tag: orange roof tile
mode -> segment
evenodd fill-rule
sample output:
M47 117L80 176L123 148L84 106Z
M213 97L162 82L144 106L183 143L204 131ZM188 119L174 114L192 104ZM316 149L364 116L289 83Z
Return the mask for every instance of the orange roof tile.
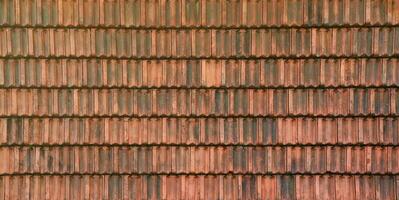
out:
M394 0L333 0L327 1L297 0L78 0L7 0L0 3L0 199L267 199L399 199L399 3Z

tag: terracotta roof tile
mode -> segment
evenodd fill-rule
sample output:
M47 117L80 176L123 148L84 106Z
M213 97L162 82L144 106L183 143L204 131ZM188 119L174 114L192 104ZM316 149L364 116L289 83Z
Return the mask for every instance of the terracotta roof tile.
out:
M0 199L281 199L399 199L399 61L399 4L394 0L335 0L325 1L303 0L99 0L9 0L0 2L0 159Z
M43 1L35 0L26 0L22 1L9 1L2 4L2 14L0 18L0 24L4 25L61 26L110 26L133 27L218 27L225 26L229 27L244 26L312 26L377 25L398 25L398 6L394 0L362 1L342 1L314 2L310 0L302 1L297 0L280 2L268 0L256 1L245 0L227 1L211 0L207 1L193 0L186 1L176 0L152 0L148 1L130 0L118 1L114 0L96 1L63 1L47 0Z
M6 39L0 47L0 57L8 57L62 57L129 58L223 58L235 57L239 58L254 57L358 57L370 56L375 57L391 57L399 54L399 41L398 37L399 29L395 27L385 27L355 28L351 27L335 28L287 28L253 29L242 28L236 29L228 29L222 32L217 29L205 29L173 30L169 29L160 31L155 29L147 30L129 29L79 28L73 29L61 28L3 28L0 32L0 36Z
M2 176L0 180L1 185L0 192L4 197L14 199L30 197L46 197L51 199L66 198L87 198L94 199L103 198L112 199L133 198L148 199L156 198L171 199L211 199L215 198L232 199L324 199L348 198L355 199L395 199L394 195L396 178L388 176L335 176L319 175L315 176L291 175L274 175L268 176L234 175L214 176L202 175L198 176L186 175L181 176L149 175L140 176L132 175L70 175L64 176L52 175L36 176ZM18 185L27 186L16 192Z

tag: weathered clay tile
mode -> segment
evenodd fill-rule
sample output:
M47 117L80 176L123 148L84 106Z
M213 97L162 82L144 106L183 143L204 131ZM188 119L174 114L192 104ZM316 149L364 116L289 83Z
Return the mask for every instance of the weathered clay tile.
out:
M377 198L386 199L394 199L395 181L395 177L383 176L306 176L264 176L260 177L252 176L241 176L235 177L230 175L226 176L154 176L127 176L109 175L81 176L74 175L72 176L46 176L42 178L38 176L21 176L17 177L3 176L1 179L2 187L2 193L4 198L19 198L26 199L38 197L44 195L47 197L71 197L81 198L88 197L91 199L98 197L109 199L119 199L123 196L127 196L132 199L140 197L140 199L167 198L189 198L198 199L208 197L222 197L227 199L232 198L250 198L262 197L269 199L281 198L290 199L314 199L319 198L324 199L339 198L346 199L350 196L350 199L373 199ZM14 190L18 184L27 185L27 189L20 193L18 193ZM193 190L181 190L185 183L196 184L193 188L187 187ZM270 192L262 190L260 194L255 192L259 188L268 188ZM216 188L222 188L223 193L219 194L215 192ZM315 185L311 183L313 181L320 183ZM213 187L203 187L210 184ZM51 180L55 184L48 184ZM104 183L99 186L98 182ZM29 194L30 188L33 192ZM43 184L43 188L39 186Z
M394 189L394 185L392 184L394 180L394 177L390 176L383 176L379 179L376 181L380 183L377 186L377 190L376 194L377 198L393 199L395 198Z
M392 1L358 2L334 1L314 3L310 1L301 2L297 1L285 1L281 2L269 1L248 1L244 0L228 2L208 0L204 1L195 0L186 2L182 1L152 1L141 2L136 0L116 1L105 1L100 3L95 1L74 2L38 1L30 0L26 1L14 1L2 4L4 12L0 19L3 25L25 25L29 24L45 26L69 25L92 26L131 26L136 27L141 26L158 27L193 26L227 26L231 27L238 26L278 26L331 25L366 25L397 24L398 20L397 5ZM225 12L231 9L235 12Z
M187 1L177 0L81 0L77 1L57 0L10 0L0 2L0 118L0 195L0 199L398 199L399 149L398 121L399 105L399 73L397 56L399 52L399 4L393 0L336 0L326 1L304 0L191 0Z
M325 86L331 87L348 86L396 86L398 82L396 64L396 59L378 59L342 60L341 66L332 66L328 63L340 61L338 60L322 60L286 61L282 60L246 61L234 63L225 61L214 61L198 62L198 65L191 65L191 61L184 62L180 61L171 62L166 60L158 61L141 61L133 62L127 61L124 68L125 61L111 60L104 60L100 61L94 60L46 60L40 61L7 59L0 62L0 84L4 87L63 87L67 85L73 87L192 87L217 87L221 86L230 87L299 87L304 86L308 87ZM197 82L198 70L205 74L211 72L214 76L202 75L202 82ZM164 73L163 66L167 69ZM65 74L68 78L64 79Z
M335 193L335 186L336 188L334 176L316 176L316 194L315 193L316 198L327 199L334 199L336 198ZM317 186L318 184L319 186L318 188Z
M207 118L191 119L179 118L175 119L159 118L129 119L125 118L97 119L66 119L29 119L9 118L0 120L2 144L84 144L88 143L93 144L103 143L104 133L110 141L105 144L122 144L126 142L130 144L163 144L174 144L178 143L185 144L197 143L214 144L230 143L241 144L319 144L382 144L389 145L398 143L396 131L398 121L394 118L380 118L374 119L352 118L324 118L317 120L305 118L289 119L291 118L267 119L257 118L217 119ZM67 132L55 131L62 127L68 127ZM32 131L39 130L33 135ZM36 138L33 142L30 138Z
M337 173L367 173L384 174L390 165L395 164L387 160L388 156L387 152L389 148L384 148L366 147L366 149L359 149L361 153L363 150L371 160L371 166L367 169L363 167L364 159L356 159L358 155L353 152L356 149L340 147L327 147L325 151L319 151L325 148L303 147L273 147L260 151L260 148L245 147L227 147L234 161L231 168L238 173L251 173L253 166L256 166L255 161L252 156L262 152L265 159L263 167L258 173L325 173L329 171ZM70 147L62 148L58 147L26 148L2 148L2 152L8 164L2 167L2 174L12 174L24 169L31 173L87 173L90 156L87 154L98 147L83 148L81 147ZM132 147L128 149L124 147L102 147L98 149L99 163L93 163L90 171L97 173L119 173L123 170L127 173L153 173L157 170L169 173L177 173L175 166L178 157L174 156L173 152L180 151L178 147L170 147L153 148L145 147ZM217 154L211 153L218 149L212 147L194 147L186 148L182 147L184 151L191 150L190 163L182 164L187 167L181 167L180 173L217 173L215 172L228 173L222 164L210 163L212 157L217 156L213 159L221 159L222 155L218 153ZM121 155L128 155L130 151L134 151L137 157L134 162L130 156L128 160L132 160L137 167L133 167L133 165L126 166L120 159ZM323 158L323 152L327 153L327 159L324 161L328 164L326 168L322 167L325 163L312 163L317 161L312 158ZM51 158L59 153L64 162L57 166L56 159ZM164 159L155 159L155 151L166 156ZM286 160L288 155L295 159ZM27 149L27 154L22 150ZM381 162L381 166L376 164ZM58 169L61 171L54 171Z
M300 30L295 32L295 39L291 36L293 30L288 28L278 29L270 29L270 39L267 33L262 37L260 43L252 42L257 37L250 37L259 30L253 29L243 29L231 30L222 36L227 38L216 39L215 29L179 30L166 30L104 29L70 29L46 28L42 29L34 28L5 28L0 34L7 39L2 45L1 56L20 56L24 55L36 57L66 56L77 57L92 57L94 52L96 57L124 58L129 57L148 58L157 57L162 58L167 56L168 48L162 50L158 45L163 46L161 41L168 43L176 43L176 53L167 57L213 57L288 57L309 56L315 57L336 56L391 56L396 55L398 51L389 46L397 41L385 42L380 43L380 35L384 35L388 38L394 38L398 31L392 28L334 28L330 29L322 28L318 29L314 28L308 30L309 34ZM263 42L272 48L259 55L254 50ZM331 46L329 39L335 34L338 42ZM295 45L305 46L301 50L291 45L293 38L296 41ZM222 41L230 43L231 47L222 45ZM388 52L379 51L382 47L388 49ZM60 37L69 38L69 40L59 40ZM61 44L66 50L59 49ZM310 46L310 52L305 48ZM343 47L336 50L336 46ZM232 54L226 55L230 50ZM162 37L164 40L156 40ZM375 34L381 32L386 34ZM214 44L212 37L216 40Z
M130 106L138 106L134 109L132 114L140 116L159 116L155 111L165 109L165 115L191 115L197 116L206 115L219 115L223 116L228 115L253 115L252 107L258 103L248 99L253 93L253 89L228 89L224 90L228 99L229 111L217 109L216 94L222 89L201 89L197 90L175 89L171 89L168 93L164 93L166 98L163 105L161 102L156 104L158 95L163 90L147 89L137 89L133 90L121 89L103 89L99 90L77 89L47 89L43 90L35 89L1 89L4 94L4 104L2 116L17 116L21 115L34 116L90 116L94 115L93 110L88 103L90 101L99 101L100 115L113 116L122 116L123 112L118 112L119 109L123 109ZM280 89L263 89L268 95L270 103L267 111L258 114L262 116L314 115L329 116L349 115L352 114L360 116L370 114L386 116L391 114L395 115L396 111L391 108L391 100L395 102L397 98L389 94L397 93L396 88L380 89L354 89L290 89L286 90ZM17 98L17 92L21 96L27 96L26 101L31 102L33 107L19 103L20 99ZM122 100L127 96L133 95L135 101L126 103ZM185 109L174 104L174 102L189 106ZM33 108L26 113L17 114L17 110L27 110ZM313 102L312 108L308 106L309 101ZM58 98L58 102L51 98L55 96ZM93 91L99 93L97 99ZM194 113L190 114L187 109L191 109ZM58 113L54 110L56 105ZM189 105L193 101L197 103ZM308 97L314 97L309 100Z

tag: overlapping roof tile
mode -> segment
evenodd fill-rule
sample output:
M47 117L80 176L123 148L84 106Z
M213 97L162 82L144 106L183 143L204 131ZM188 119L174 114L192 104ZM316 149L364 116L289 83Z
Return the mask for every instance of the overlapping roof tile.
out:
M382 199L399 200L399 2L391 0L6 0L0 3L0 199L252 199Z

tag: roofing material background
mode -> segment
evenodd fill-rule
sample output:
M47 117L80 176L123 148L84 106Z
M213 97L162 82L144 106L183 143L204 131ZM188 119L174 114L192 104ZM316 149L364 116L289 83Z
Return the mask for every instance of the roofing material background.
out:
M399 10L399 3L394 0L185 0L7 0L0 2L0 159L0 199L393 199L399 199Z

